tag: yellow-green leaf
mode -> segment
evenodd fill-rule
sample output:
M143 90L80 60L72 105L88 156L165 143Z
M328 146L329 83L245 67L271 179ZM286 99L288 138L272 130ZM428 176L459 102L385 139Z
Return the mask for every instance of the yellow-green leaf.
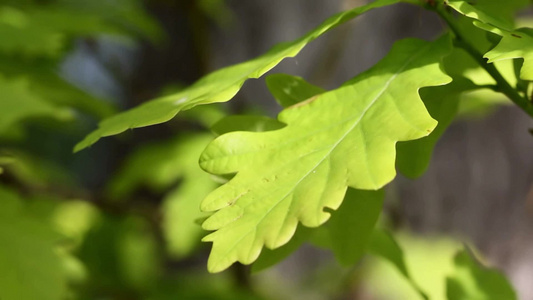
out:
M218 211L203 223L203 228L214 231L203 240L214 242L207 268L214 273L220 271L237 261L246 264L252 263L259 255L263 246L273 249L282 246L290 240L299 222L308 227L316 227L327 221L330 215L324 208L338 209L348 186L360 189L378 189L394 179L395 143L427 136L435 127L436 123L427 112L418 94L420 87L442 85L450 82L450 78L442 72L439 64L442 58L451 51L451 41L447 35L433 43L410 38L396 43L389 55L375 66L337 89L317 96L282 111L277 119L288 125L279 130L260 133L238 132L222 135L209 145L201 156L200 165L207 171L216 174L238 173L233 179L209 195L201 204L204 211Z

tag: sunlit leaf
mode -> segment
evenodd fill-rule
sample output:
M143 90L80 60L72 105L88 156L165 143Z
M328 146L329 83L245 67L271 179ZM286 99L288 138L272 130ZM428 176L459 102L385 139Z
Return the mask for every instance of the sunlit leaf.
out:
M378 189L394 178L395 143L427 136L436 127L436 122L430 117L418 95L418 89L425 86L443 85L451 79L440 71L439 63L443 56L447 55L451 48L449 36L433 42L410 39L398 42L387 57L370 70L344 84L341 88L328 92L284 110L277 118L288 125L282 129L263 133L236 132L222 135L209 145L201 156L200 163L205 170L215 174L226 174L238 172L234 178L208 196L201 205L204 211L219 211L203 223L205 230L216 230L203 240L214 242L207 268L213 272L221 271L236 261L248 264L256 259L264 245L272 249L287 243L293 235L298 221L309 227L316 227L327 221L330 215L323 208L338 209L348 186L360 189Z
M247 79L260 77L287 57L292 57L298 54L305 45L331 29L371 9L396 3L400 0L378 0L367 5L355 8L332 16L316 28L297 40L280 44L274 47L265 54L249 61L218 70L204 77L188 88L176 94L152 100L130 110L116 115L101 122L98 129L91 133L74 148L78 151L91 145L103 137L118 134L128 129L153 125L169 121L182 110L186 110L198 105L228 101L236 94Z

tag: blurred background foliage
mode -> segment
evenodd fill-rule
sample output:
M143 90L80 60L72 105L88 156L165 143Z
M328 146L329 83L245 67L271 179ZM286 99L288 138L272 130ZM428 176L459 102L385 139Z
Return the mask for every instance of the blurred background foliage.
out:
M249 58L262 52L273 43L298 36L330 14L348 6L360 5L364 1L334 1L329 4L297 1L285 7L279 2L258 1L254 4L220 0L0 0L0 188L0 300L53 299L428 299L515 299L515 292L501 272L483 266L490 265L478 251L438 232L430 238L413 234L420 229L398 221L398 198L402 193L393 189L387 192L385 207L378 230L364 240L370 244L368 253L347 253L348 265L339 265L327 249L346 246L332 244L323 229L313 230L300 228L292 242L276 251L266 250L252 269L238 264L222 274L207 274L205 264L210 245L199 243L204 233L199 225L207 214L199 212L199 202L212 190L228 178L208 176L197 164L199 154L217 134L242 129L257 131L279 128L280 124L259 114L273 115L279 109L265 87L253 82L229 104L200 107L182 114L167 124L128 132L74 155L71 148L103 118L151 98L177 91L213 69ZM350 32L352 23L325 37L322 44L304 52L302 60L317 69L300 67L297 59L283 65L278 70L302 73L324 87L331 87L343 72L352 77L365 68L364 63L347 70L329 54L349 47L348 41L362 35ZM458 103L460 115L467 119L485 117L504 101L491 90L466 96ZM272 24L263 22L268 14L278 13L286 31L274 34L266 29ZM458 53L455 60L446 65L448 72L463 73L470 62ZM490 84L491 80L473 66L466 77L479 85ZM360 239L356 230L349 235L339 235L338 239L349 244ZM370 59L375 61L388 50L382 46ZM501 65L501 70L511 78L513 66ZM279 266L271 267L293 253L300 246L300 250ZM480 47L489 47L489 41L479 41ZM388 45L398 36L392 36L383 44ZM276 85L275 76L266 85ZM308 238L313 245L301 245ZM264 8L278 5L277 10ZM399 15L407 11L402 6Z

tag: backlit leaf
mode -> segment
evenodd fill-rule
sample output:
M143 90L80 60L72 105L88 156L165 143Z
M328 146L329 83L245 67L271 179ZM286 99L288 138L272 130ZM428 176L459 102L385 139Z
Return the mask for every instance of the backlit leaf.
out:
M342 87L322 94L284 110L277 119L288 125L280 130L261 133L238 132L222 135L209 145L200 158L200 164L206 171L216 174L238 174L226 184L209 195L201 204L204 211L218 211L202 224L205 230L215 230L203 240L214 242L207 268L213 272L221 271L236 261L246 264L253 262L258 256L263 246L273 249L289 242L299 222L308 227L316 227L327 221L330 215L324 208L338 209L348 186L360 189L379 189L394 178L395 142L425 137L436 127L436 122L429 116L418 94L420 87L447 84L451 79L440 70L439 61L452 50L448 35L435 42L410 39L397 42L387 57L370 70L345 83Z

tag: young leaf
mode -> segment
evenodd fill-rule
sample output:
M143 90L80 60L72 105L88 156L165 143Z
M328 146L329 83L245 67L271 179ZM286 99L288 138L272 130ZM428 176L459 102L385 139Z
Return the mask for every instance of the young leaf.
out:
M510 300L518 299L511 285L502 273L494 269L488 268L480 264L470 252L465 249L456 254L454 259L455 269L453 274L446 279L446 292L448 300L467 300L472 299L495 300L503 299Z
M203 239L214 243L207 268L212 272L222 271L237 260L247 265L256 259L264 245L272 249L287 243L294 233L298 221L309 227L316 227L324 223L330 216L323 208L338 209L348 186L360 189L379 189L394 178L395 143L427 136L437 124L425 110L417 91L422 87L446 84L451 79L439 69L439 61L452 50L449 36L434 42L410 39L397 42L388 56L371 69L337 89L317 96L286 109L277 118L288 125L280 130L261 133L237 132L220 136L206 148L200 159L200 164L206 171L216 174L238 173L232 180L209 195L201 204L204 211L219 211L203 223L204 230L217 230Z
M316 28L297 40L290 42L279 44L263 55L249 61L218 70L202 78L187 89L172 95L152 100L137 107L104 120L99 124L99 128L88 135L84 140L77 144L74 151L79 151L91 145L103 137L118 134L128 129L142 127L167 122L182 110L190 109L197 105L228 101L236 94L247 79L258 78L274 67L285 58L296 56L305 45L331 29L371 9L396 3L401 0L378 0L367 5L355 8L332 16Z
M475 20L475 26L503 37L496 47L485 54L484 57L489 59L488 62L491 63L503 60L519 58L523 58L524 62L520 74L520 79L531 81L533 80L533 31L529 28L514 30L514 27L502 19L499 14L487 14L482 7L477 6L475 7L463 1L449 1L449 5L457 11Z
M516 31L510 32L494 29L492 31L502 36L500 43L494 48L485 54L484 57L489 59L489 63L510 59L521 58L524 60L520 73L520 78L529 81L533 81L533 29L528 28L520 29Z
M321 88L308 83L303 78L285 74L274 74L266 77L266 83L269 90L281 106L288 107L310 98L314 96L325 92L325 90Z

